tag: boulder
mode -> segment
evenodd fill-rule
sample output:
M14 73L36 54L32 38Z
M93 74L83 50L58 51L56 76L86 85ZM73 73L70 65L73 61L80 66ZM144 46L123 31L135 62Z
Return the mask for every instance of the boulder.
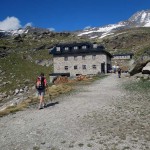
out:
M148 62L149 64L150 60L149 60L145 62L141 62L135 63L137 64L133 67L131 67L133 68L129 70L129 72L131 76L136 74L142 72L143 67L145 67Z
M19 89L15 89L15 95L19 94Z
M142 73L143 74L150 74L150 62L149 63L148 62L144 68L143 66Z

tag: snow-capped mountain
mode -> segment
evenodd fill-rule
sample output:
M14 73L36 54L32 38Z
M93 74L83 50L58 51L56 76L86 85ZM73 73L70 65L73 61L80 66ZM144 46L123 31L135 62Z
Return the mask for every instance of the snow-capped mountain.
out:
M134 15L129 18L129 21L135 23L138 28L138 26L141 27L150 27L150 10L146 10L145 12L144 10L139 12L138 12L134 14Z
M136 27L150 27L150 10L143 10L138 12L137 12L131 16L128 20L117 22L119 23L114 24L110 24L105 26L99 27L93 27L87 28L83 30L75 32L74 33L81 37L82 36L86 36L90 38L90 39L95 38L101 38L105 37L109 35L113 35L116 31L120 30L125 29ZM21 28L16 30L6 31L0 30L0 37L13 36L21 34L35 34L33 33L39 34L52 32L50 30L41 28L31 27L29 26L25 28Z
M32 27L28 26L25 28L21 28L16 30L12 30L8 31L0 30L0 37L13 36L21 34L25 34L29 33L30 34L35 34L33 33L41 34L45 32L47 32L47 33L51 31L47 29Z
M117 31L123 29L131 28L136 27L150 27L150 10L145 10L147 11L141 10L143 11L140 11L132 15L128 20L119 22L119 23L107 25L108 26L98 27L90 28L77 32L77 35L80 36L86 36L92 39L93 38L102 38L108 35L112 35Z

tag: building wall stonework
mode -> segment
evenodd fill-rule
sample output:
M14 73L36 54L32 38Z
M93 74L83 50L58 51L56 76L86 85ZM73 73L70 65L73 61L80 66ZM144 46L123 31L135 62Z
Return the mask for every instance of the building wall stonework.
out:
M101 74L101 63L110 64L111 64L111 59L104 54L97 54L93 55L82 55L86 57L85 58L84 60L81 54L79 57L79 55L75 57L73 56L68 56L67 55L68 59L67 61L64 60L64 56L60 56L56 57L56 55L53 59L54 63L54 72L57 73L70 73L71 76L76 76L76 74L81 74L85 75L90 74L96 74L100 72ZM107 72L107 65L105 65L105 72ZM86 65L86 69L83 69L83 65ZM67 67L68 65L68 70L66 69L65 71L65 66ZM77 69L74 69L74 66L77 66Z
M114 59L131 59L131 56L130 55L126 55L124 56L114 56L113 60Z

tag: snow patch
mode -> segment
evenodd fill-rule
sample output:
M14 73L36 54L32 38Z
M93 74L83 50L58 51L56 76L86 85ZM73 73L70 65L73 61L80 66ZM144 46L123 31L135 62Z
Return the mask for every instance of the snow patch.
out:
M150 27L150 22L149 22L145 24L144 27Z
M141 22L144 22L147 14L144 12L141 17Z
M94 36L92 37L89 38L92 39L99 37L97 36Z
M103 34L102 35L100 38L103 38L109 35L115 34L113 33L108 32Z
M88 34L99 32L103 32L107 32L107 33L116 28L124 26L123 24L111 24L111 25L103 27L98 28L98 30L94 30L90 31L89 30L87 31L88 30L84 31L77 36L82 36ZM104 34L105 34L106 33L104 33Z

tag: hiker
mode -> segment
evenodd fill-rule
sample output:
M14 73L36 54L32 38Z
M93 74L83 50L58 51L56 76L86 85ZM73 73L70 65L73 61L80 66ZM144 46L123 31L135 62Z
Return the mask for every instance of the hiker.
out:
M118 77L121 78L121 68L118 68Z
M42 108L46 107L46 103L44 101L45 89L47 86L47 82L45 76L44 78L44 73L41 73L39 77L37 78L36 83L36 87L38 95L40 99L39 109L44 109Z

